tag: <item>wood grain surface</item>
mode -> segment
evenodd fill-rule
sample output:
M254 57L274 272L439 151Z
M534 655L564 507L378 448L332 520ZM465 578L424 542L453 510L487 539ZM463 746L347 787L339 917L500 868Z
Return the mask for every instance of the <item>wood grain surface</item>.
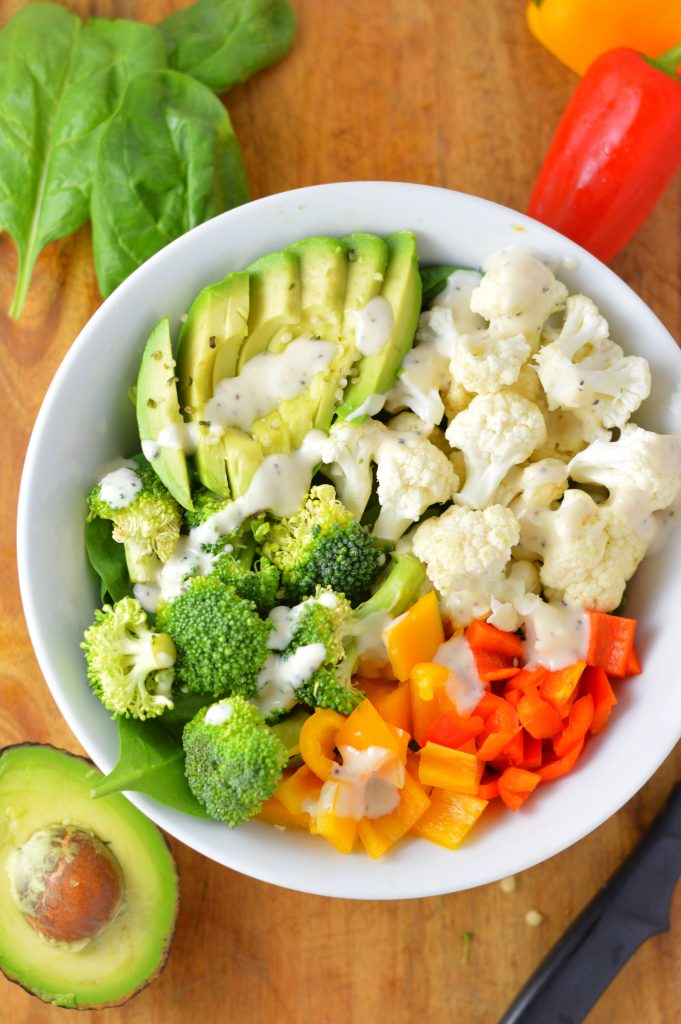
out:
M173 841L182 881L182 904L173 956L159 981L124 1008L106 1012L109 1024L222 1024L384 1024L493 1024L550 946L637 842L681 772L681 749L677 748L643 790L611 820L571 849L519 877L516 891L506 895L497 884L460 894L408 902L352 903L301 895L256 882L217 865ZM447 186L522 208L558 118L577 79L534 41L525 27L522 0L294 0L301 25L295 50L284 62L233 91L226 100L246 157L254 197L310 184L353 179L393 179ZM79 748L57 711L36 664L22 614L15 565L15 512L24 452L41 399L62 358L99 301L92 270L88 228L49 248L39 260L22 323L7 320L16 262L12 243L0 237L0 326L3 433L1 453L1 744L45 740L75 751ZM675 1024L681 1020L681 895L673 905L671 931L646 943L588 1017L590 1024ZM678 178L640 232L612 266L643 297L677 338L681 338L681 183ZM0 1021L15 1024L50 1024L66 1020L70 1012L47 1007L0 978ZM155 21L180 4L167 0L75 0L69 5L79 13ZM540 927L528 927L523 916L534 907L545 916ZM464 932L474 934L468 963L460 962ZM23 5L0 0L0 23ZM85 1024L97 1015L87 1012L77 1018Z

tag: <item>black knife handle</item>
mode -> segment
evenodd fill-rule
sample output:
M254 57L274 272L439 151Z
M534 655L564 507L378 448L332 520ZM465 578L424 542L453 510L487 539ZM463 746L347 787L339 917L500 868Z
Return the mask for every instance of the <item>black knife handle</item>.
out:
M500 1024L580 1024L617 973L644 941L653 935L669 929L669 909L675 885L681 872L681 782L672 791L665 806L640 844L601 889L552 949L501 1019Z

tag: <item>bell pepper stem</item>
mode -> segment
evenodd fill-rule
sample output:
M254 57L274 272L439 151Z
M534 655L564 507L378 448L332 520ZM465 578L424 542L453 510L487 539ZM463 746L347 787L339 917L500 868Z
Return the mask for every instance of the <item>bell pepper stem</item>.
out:
M681 42L655 59L644 55L645 60L654 67L673 78L678 80L677 69L681 63Z

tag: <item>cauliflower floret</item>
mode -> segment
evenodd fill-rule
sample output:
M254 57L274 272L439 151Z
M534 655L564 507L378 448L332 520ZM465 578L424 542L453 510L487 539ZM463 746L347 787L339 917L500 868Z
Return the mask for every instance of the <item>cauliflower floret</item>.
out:
M484 276L478 288L471 295L471 309L489 321L491 332L506 338L522 334L533 351L538 344L545 321L555 311L564 305L567 295L567 288L556 279L548 267L529 252L518 247L508 247L491 255L483 264Z
M532 549L543 559L540 577L548 595L558 597L586 608L607 612L616 608L621 601L626 584L645 555L647 543L610 509L597 505L586 492L574 488L566 492L559 509L537 511L532 518L526 517L521 523L521 544Z
M549 409L565 408L574 410L581 421L587 441L607 436L606 428L621 427L649 394L651 383L647 360L637 356L625 356L622 349L608 337L608 325L593 302L584 295L574 295L567 299L567 312L561 332L556 340L540 349L535 358L540 379L546 393Z
M352 514L356 520L360 520L365 510L373 488L372 460L375 444L374 429L375 421L368 419L359 424L348 422L339 422L332 427L322 449L321 458L326 467L325 471L334 484L339 499Z
M539 572L535 563L527 560L517 560L510 563L504 580L490 586L491 597L490 602L491 613L487 621L498 628L512 633L519 628L524 619L515 605L527 594L537 594L541 589Z
M540 410L525 398L512 392L476 396L470 406L453 420L445 434L448 444L463 451L466 468L466 482L463 489L457 496L458 502L480 509L490 504L497 489L511 467L526 461L532 453L546 439L546 427Z
M458 486L458 478L448 457L417 430L397 431L369 418L359 425L339 424L333 427L322 449L322 460L342 502L360 520L372 491L372 462L376 463L377 493L381 511L374 527L374 535L395 542L411 524L417 521L429 506L450 501Z
M475 394L466 390L460 382L450 377L447 389L443 396L446 418L451 421L457 415L469 406L475 395Z
M504 571L519 536L519 526L513 514L500 506L491 506L482 510L466 509L460 506L452 506L439 517L427 520L414 531L412 542L413 553L424 563L429 578L442 597L447 610L457 625L464 625L473 619L489 612L491 595L490 587L505 580Z
M426 438L413 432L404 434L383 428L379 432L379 437L374 456L376 464L377 494L381 510L372 534L385 540L396 541L412 523L417 522L429 506L449 502L458 488L459 480L448 457Z
M545 509L561 499L568 485L568 469L566 463L557 459L546 458L523 466L517 466L511 469L500 486L495 497L496 503L506 506L513 504L513 511L517 517L527 510L538 507Z
M674 435L661 435L631 424L624 426L617 441L597 440L571 460L568 467L569 475L578 482L604 486L609 492L609 497L602 507L608 508L648 542L653 539L657 524L653 513L668 508L677 498L681 489L681 437Z
M410 409L432 425L439 424L446 412L441 393L446 392L450 382L449 364L458 336L465 331L474 331L483 325L483 321L470 310L470 295L482 276L474 271L458 270L451 275L444 290L434 301L432 308L421 314L414 347L406 354L398 377L385 403L388 412L397 412L402 409Z
M457 339L450 365L450 373L467 391L477 393L490 393L498 391L503 387L512 385L518 378L521 368L531 354L530 346L522 334L517 333L510 337L502 337L490 330L461 336Z

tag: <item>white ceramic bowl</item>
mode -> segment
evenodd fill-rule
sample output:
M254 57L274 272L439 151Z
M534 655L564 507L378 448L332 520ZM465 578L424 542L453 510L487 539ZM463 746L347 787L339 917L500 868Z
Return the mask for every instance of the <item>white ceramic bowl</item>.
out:
M22 597L32 641L51 692L75 735L103 772L111 769L117 757L116 726L88 688L79 643L99 598L83 549L84 497L107 459L137 451L134 412L126 393L136 374L142 349L152 327L167 313L174 327L201 287L269 252L313 234L341 235L362 230L383 234L405 227L416 231L422 262L477 266L489 252L509 244L525 244L573 269L558 272L571 291L581 290L594 299L611 323L612 335L627 351L645 356L652 366L653 394L636 418L645 427L665 431L675 428L672 399L681 381L681 355L669 333L634 292L600 262L555 232L518 213L479 198L430 187L398 183L362 182L312 187L259 200L198 227L149 260L103 304L77 338L57 372L40 411L27 454L19 502L18 553ZM681 535L671 537L662 555L647 559L631 587L629 613L640 618L639 644L645 674L618 686L619 701L607 732L591 741L576 770L564 780L543 786L521 812L489 811L456 853L418 839L405 840L377 863L361 852L343 857L322 839L253 822L232 832L220 824L191 818L134 793L129 798L165 830L206 856L250 876L297 890L338 897L386 899L425 896L470 888L522 870L572 845L618 810L648 780L681 735L681 675L678 656L678 609L681 605Z

